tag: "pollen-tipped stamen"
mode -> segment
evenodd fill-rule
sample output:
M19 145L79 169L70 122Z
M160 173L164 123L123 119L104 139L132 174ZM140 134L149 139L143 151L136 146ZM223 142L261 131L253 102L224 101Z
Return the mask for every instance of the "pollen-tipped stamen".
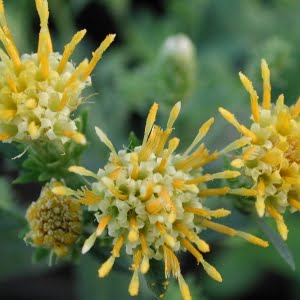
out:
M259 121L260 116L259 112L258 97L256 90L254 89L251 81L241 72L239 72L240 79L248 93L250 94L251 104L251 109L254 121L257 122Z
M102 216L98 224L96 231L96 235L99 236L103 233L107 226L111 218L111 215L107 214L109 215Z
M270 75L270 71L267 63L265 59L262 59L261 62L261 70L263 82L263 108L266 109L270 109L271 101L271 92Z
M83 80L86 80L88 77L92 72L98 62L102 57L103 54L113 41L114 41L116 34L110 34L105 37L105 38L101 43L99 47L97 48L93 54L93 56L87 68L87 69L83 75Z
M199 131L197 135L192 143L188 148L183 154L183 156L185 156L189 154L193 149L206 135L210 128L214 122L214 118L211 118L203 124L199 129Z
M169 118L167 124L167 129L172 128L173 124L174 124L180 112L181 108L181 103L180 101L176 103L173 107L170 113Z
M60 74L62 73L70 57L74 51L77 45L83 38L86 33L86 29L79 31L74 35L72 39L69 43L65 45L65 48L62 56L58 66L57 68L57 72Z
M167 245L172 248L175 246L176 242L175 238L171 235L168 233L167 232L166 227L162 224L158 222L156 223L156 227L157 227L164 238Z

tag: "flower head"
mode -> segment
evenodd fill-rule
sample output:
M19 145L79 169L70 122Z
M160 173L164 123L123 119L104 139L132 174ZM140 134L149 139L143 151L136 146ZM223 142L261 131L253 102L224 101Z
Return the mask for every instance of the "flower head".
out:
M76 68L69 60L76 46L85 35L86 30L82 30L76 33L72 39L66 46L62 55L53 51L48 25L49 12L47 0L36 0L36 6L40 19L40 29L37 53L20 55L11 34L6 21L2 0L0 0L0 39L6 52L0 49L0 81L1 85L0 94L0 140L8 142L13 141L29 141L39 139L53 140L60 139L63 143L71 139L78 143L86 144L85 137L77 131L75 122L71 119L70 115L82 102L81 93L85 87L91 84L90 75L103 53L114 39L115 35L111 34L106 37L99 47L93 54L93 58L89 62L86 58Z
M211 154L203 144L199 145L213 123L213 117L200 127L198 134L190 146L183 153L175 152L180 142L176 136L167 141L173 130L173 125L180 111L181 105L179 101L172 109L165 130L154 124L158 107L156 103L151 107L147 120L142 145L136 147L131 151L124 150L116 151L112 143L100 128L96 128L96 132L102 142L106 144L111 151L108 164L96 174L82 167L76 166L70 167L70 171L85 176L90 176L96 179L91 188L75 191L65 188L52 189L57 194L68 194L77 196L81 203L88 205L91 211L95 211L98 222L98 226L94 233L87 239L81 252L86 253L93 245L97 237L101 235L107 227L107 235L113 239L112 255L99 269L99 277L105 277L110 271L115 261L120 255L121 248L125 247L126 253L133 256L132 270L133 276L129 286L129 293L133 296L138 294L139 282L138 272L145 273L149 270L149 260L153 259L165 261L165 277L172 275L178 279L183 299L191 299L188 287L181 274L180 264L175 253L182 251L187 251L191 253L211 277L218 281L223 280L215 268L205 261L202 254L210 250L209 245L197 235L206 227L232 236L236 235L261 246L267 246L267 243L251 235L211 221L212 218L226 217L230 212L224 209L210 210L203 205L203 199L210 195L223 195L229 192L236 193L244 192L240 190L231 190L226 187L208 190L205 183L211 180L223 178L233 178L239 176L239 172L233 171L226 171L214 174L203 174L202 167L219 156L218 151Z
M62 186L61 183L54 181L43 187L39 199L31 204L27 211L26 215L30 228L30 230L26 237L34 246L50 248L58 256L63 256L67 255L71 246L75 243L79 236L81 231L81 213L82 213L80 205L77 200L69 196L59 196L52 193L52 188Z
M258 215L262 217L265 215L270 216L275 219L279 233L283 239L287 239L288 231L282 215L288 207L293 211L300 210L300 202L298 201L300 194L300 125L299 121L300 105L300 98L294 106L290 107L284 104L284 96L280 95L275 104L271 103L271 95L270 72L266 61L262 60L261 65L263 84L263 96L262 105L258 105L258 96L251 82L244 74L240 73L240 78L247 91L249 92L251 101L252 123L249 129L237 121L234 115L222 108L218 109L225 119L238 129L240 133L247 138L249 143L243 149L242 154L232 161L233 166L241 169L242 173L246 176L251 179L252 184L250 189L256 198L255 204Z

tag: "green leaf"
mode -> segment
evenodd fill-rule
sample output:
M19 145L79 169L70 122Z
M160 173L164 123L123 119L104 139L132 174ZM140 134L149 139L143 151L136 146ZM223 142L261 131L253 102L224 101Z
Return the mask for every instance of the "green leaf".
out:
M35 181L36 177L37 176L33 173L26 173L22 175L21 175L13 181L13 184L22 184L29 183Z
M128 140L128 151L133 151L135 147L140 146L141 144L141 142L137 137L133 131L131 131Z
M277 232L276 232L264 222L265 221L257 217L257 222L260 227L272 243L279 254L283 259L291 268L293 270L295 270L295 263L293 255L287 245L282 239Z
M157 299L163 299L165 295L166 291L168 287L168 281L165 277L165 273L164 264L162 261L154 260L153 258L150 262L150 267L149 271L145 274L145 278L147 283L148 288L153 292Z
M48 258L50 254L50 250L49 249L38 247L40 248L36 248L32 256L32 262L34 263L38 263L42 261L44 261Z

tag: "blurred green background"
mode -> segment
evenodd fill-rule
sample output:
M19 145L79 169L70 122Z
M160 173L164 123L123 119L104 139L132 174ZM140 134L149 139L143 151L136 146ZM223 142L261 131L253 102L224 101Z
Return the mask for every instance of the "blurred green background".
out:
M189 0L185 1L179 0L49 0L50 12L50 25L55 51L63 52L63 47L77 30L86 28L89 32L72 57L75 63L90 55L108 33L117 33L117 38L93 73L93 87L86 90L87 102L81 109L89 109L89 121L88 138L91 144L83 160L84 165L95 171L105 163L108 153L94 135L94 125L99 126L107 133L117 148L127 145L129 131L134 130L138 136L142 135L145 118L152 101L160 103L159 122L166 122L167 114L171 106L179 100L183 101L183 109L176 126L176 133L181 138L183 146L190 142L201 124L213 115L216 122L206 139L208 147L213 150L222 148L238 134L217 115L217 108L221 105L236 113L241 121L247 123L250 109L248 97L238 79L240 69L252 79L257 90L262 91L259 66L262 57L268 61L271 73L273 99L283 92L289 104L293 104L299 95L300 45L299 24L300 0ZM47 264L34 264L31 260L32 249L18 238L24 226L23 219L18 220L9 215L13 199L24 209L39 196L39 185L13 186L9 183L18 176L16 163L10 159L13 152L10 146L1 146L0 215L0 298L9 300L62 299L98 300L119 299L130 299L126 290L130 280L130 272L122 273L113 272L104 281L97 278L97 261L89 257L83 257L77 265L60 264L49 269ZM300 214L285 217L290 230L287 244L295 257L296 271L292 271L271 245L268 249L260 249L237 239L224 239L220 236L212 236L207 231L206 236L212 245L212 253L206 256L207 260L216 266L225 280L222 284L216 283L207 276L191 257L183 256L181 260L183 272L191 288L192 299L264 299L275 296L286 299L298 299L300 290L300 245L299 240ZM8 21L21 53L36 52L39 23L33 0L6 0L5 4ZM166 53L166 40L176 34L185 34L194 44L193 55L182 60ZM255 224L236 212L229 220L230 224L238 228L247 227L248 231L263 235ZM174 300L179 299L177 284L172 283L165 299ZM146 300L154 299L143 282L138 299ZM219 199L217 203L230 208L230 200ZM207 167L215 170L221 167L221 162Z

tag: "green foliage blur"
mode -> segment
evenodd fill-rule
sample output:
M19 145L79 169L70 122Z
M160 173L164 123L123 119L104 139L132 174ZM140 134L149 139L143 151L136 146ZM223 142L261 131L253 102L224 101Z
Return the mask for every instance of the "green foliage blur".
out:
M81 107L89 111L88 132L87 137L90 145L81 164L94 171L105 163L108 156L107 149L98 141L93 126L99 126L106 132L118 149L126 145L130 131L134 131L138 137L142 136L145 118L152 101L160 103L159 122L165 124L169 108L179 100L183 101L182 112L176 124L176 133L181 139L182 147L191 141L202 123L214 115L217 120L205 140L210 150L221 149L238 134L218 116L217 109L221 105L236 113L239 119L247 124L250 110L249 99L238 78L238 72L242 70L253 82L257 90L261 92L260 61L262 57L268 61L271 72L273 100L280 94L284 92L286 103L293 104L299 95L300 46L299 23L300 0L223 0L168 0L164 1L112 0L49 0L50 12L50 22L55 51L63 52L63 47L77 30L87 28L88 34L71 58L77 63L85 57L90 58L92 52L104 38L107 33L117 33L117 39L104 55L92 75L93 87L86 91L86 103ZM182 256L182 269L190 286L193 299L262 299L276 295L285 299L297 299L300 291L300 245L299 241L300 213L285 218L290 230L287 244L295 257L296 271L292 271L271 245L268 249L261 249L234 238L225 239L221 236L212 237L206 232L207 241L212 240L212 253L205 257L220 271L224 280L222 284L216 283L205 274L191 257ZM19 238L26 225L22 220L9 215L18 209L11 207L13 199L24 208L38 196L28 191L22 193L17 186L10 185L17 175L16 163L8 159L13 156L9 147L1 146L2 164L2 177L0 184L0 296L2 287L10 281L34 274L44 275L48 272L47 264L42 265L32 264L31 257L32 250ZM98 261L85 256L72 270L72 279L75 298L68 299L90 300L131 299L127 292L131 274L114 272L103 280L97 278ZM33 0L9 0L5 2L8 21L21 53L36 52L39 25ZM163 57L163 47L168 37L184 33L194 43L193 76L187 79ZM242 228L250 224L245 217L234 211L233 216L229 219L230 225ZM166 300L179 300L178 286L172 282ZM143 282L138 300L154 299ZM28 297L9 299L31 299L30 292L38 282L28 280L30 288L23 288ZM190 80L187 93L175 87L183 80ZM263 236L256 223L252 221L247 231ZM218 206L231 207L230 199L218 199ZM222 162L209 166L213 171L222 168ZM40 293L43 299L48 299L46 289ZM54 299L63 299L64 294L58 294ZM57 291L64 290L58 286Z

